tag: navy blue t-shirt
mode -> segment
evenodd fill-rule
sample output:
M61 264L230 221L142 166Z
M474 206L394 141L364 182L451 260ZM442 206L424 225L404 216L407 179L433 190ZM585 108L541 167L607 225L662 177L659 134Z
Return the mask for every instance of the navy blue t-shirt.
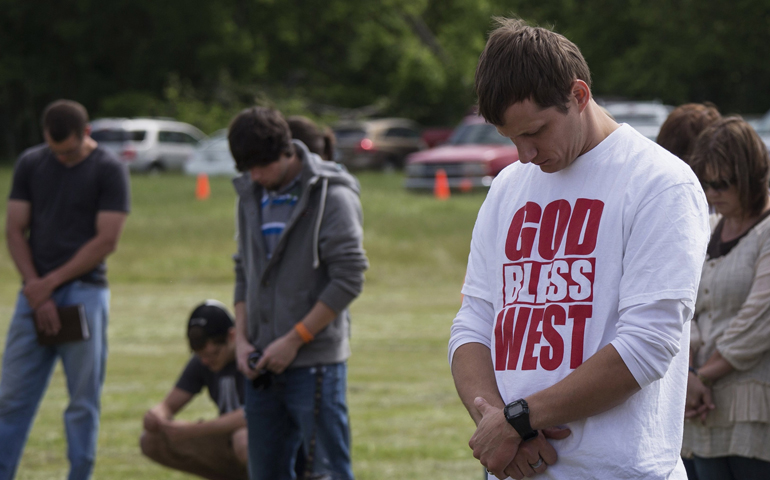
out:
M28 149L20 156L16 164L9 199L26 201L31 203L29 234L29 240L34 265L39 276L43 276L70 260L81 247L96 235L96 218L99 211L130 212L130 197L129 176L126 166L105 149L98 147L87 157L76 165L69 167L59 162L46 144ZM106 267L103 261L95 269L79 278L80 280L106 286Z

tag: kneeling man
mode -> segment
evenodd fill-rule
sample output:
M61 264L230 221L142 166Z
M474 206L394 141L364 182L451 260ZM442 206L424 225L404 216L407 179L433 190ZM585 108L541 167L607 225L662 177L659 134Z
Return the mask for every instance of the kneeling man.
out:
M163 401L149 410L144 417L144 430L140 442L142 453L151 459L165 466L211 479L247 479L247 437L246 422L243 411L243 376L236 369L233 318L222 303L210 300L195 308L188 322L187 334L190 346L194 353L173 389L169 392ZM219 409L220 416L213 420L194 422L175 420L174 416L200 392L203 386L207 387L209 395Z

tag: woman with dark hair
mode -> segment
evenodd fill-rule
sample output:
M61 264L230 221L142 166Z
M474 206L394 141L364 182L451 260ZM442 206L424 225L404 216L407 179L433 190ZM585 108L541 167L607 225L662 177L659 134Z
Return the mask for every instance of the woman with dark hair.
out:
M698 103L689 103L681 105L672 110L661 127L656 140L658 144L688 164L696 140L701 132L707 127L720 119L721 115L714 104L707 102L702 104ZM683 461L689 480L699 480L695 472L692 457L692 452L684 450L683 455ZM697 335L696 331L691 335Z
M728 117L717 121L705 129L697 139L689 162L702 184L708 200L717 213L698 292L691 349L691 363L685 416L684 449L693 452L696 471L700 480L767 479L770 475L770 205L768 197L768 181L770 169L767 149L755 131L740 117Z
M333 160L334 156L334 148L336 141L334 134L328 127L322 129L316 125L313 121L306 117L302 116L291 116L286 119L293 138L302 141L308 148L311 152L316 154L327 160Z
M719 111L712 103L707 102L702 104L698 103L689 103L678 106L671 112L661 127L656 139L657 143L684 161L689 164L689 158L698 135L707 127L721 118Z

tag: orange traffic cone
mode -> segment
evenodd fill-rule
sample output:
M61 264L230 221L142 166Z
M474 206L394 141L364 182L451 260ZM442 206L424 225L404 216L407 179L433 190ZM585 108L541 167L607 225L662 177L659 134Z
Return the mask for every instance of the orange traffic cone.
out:
M450 196L450 190L447 175L444 169L438 169L435 174L434 193L435 198L442 200L447 200Z
M210 194L210 186L208 177L206 173L201 173L197 175L197 180L195 193L196 199L201 200L205 200L209 198Z

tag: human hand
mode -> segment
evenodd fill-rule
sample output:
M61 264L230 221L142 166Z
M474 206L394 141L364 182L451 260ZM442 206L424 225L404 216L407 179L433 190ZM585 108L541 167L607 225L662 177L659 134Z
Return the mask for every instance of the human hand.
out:
M27 280L25 283L22 291L31 307L33 310L37 310L46 300L50 299L51 296L55 287L46 277Z
M515 457L507 467L504 473L515 480L519 480L526 477L531 478L546 471L548 465L552 465L557 462L558 456L556 451L546 439L563 439L570 435L572 431L567 428L551 428L541 430L538 436L530 440L521 443Z
M238 370L249 379L252 380L258 376L257 371L251 369L249 366L248 358L250 354L256 350L254 346L244 338L236 336L236 361Z
M488 471L500 479L506 478L505 470L514 458L521 442L521 438L516 431L506 420L502 409L492 406L483 397L477 397L474 401L474 405L482 416L472 437L469 442L469 446L473 450L473 454Z
M168 420L162 419L160 423L161 430L172 444L193 437L193 428L194 424L190 422L178 420Z
M713 382L734 371L734 367L724 358L718 350L715 350L709 359L698 370L699 376L707 378Z
M700 418L700 422L705 422L708 413L716 407L712 401L711 389L705 385L694 373L690 372L688 376L685 410L685 418Z
M161 430L162 418L158 416L156 412L151 409L146 412L143 419L143 426L145 431L152 432L157 432Z
M291 330L289 333L271 342L264 351L262 356L254 369L259 372L265 369L277 374L281 373L289 366L296 356L299 349L303 344L302 339L296 340L292 334Z
M42 303L34 312L34 319L37 330L48 336L56 335L61 330L61 325L56 306L52 299L49 299Z

